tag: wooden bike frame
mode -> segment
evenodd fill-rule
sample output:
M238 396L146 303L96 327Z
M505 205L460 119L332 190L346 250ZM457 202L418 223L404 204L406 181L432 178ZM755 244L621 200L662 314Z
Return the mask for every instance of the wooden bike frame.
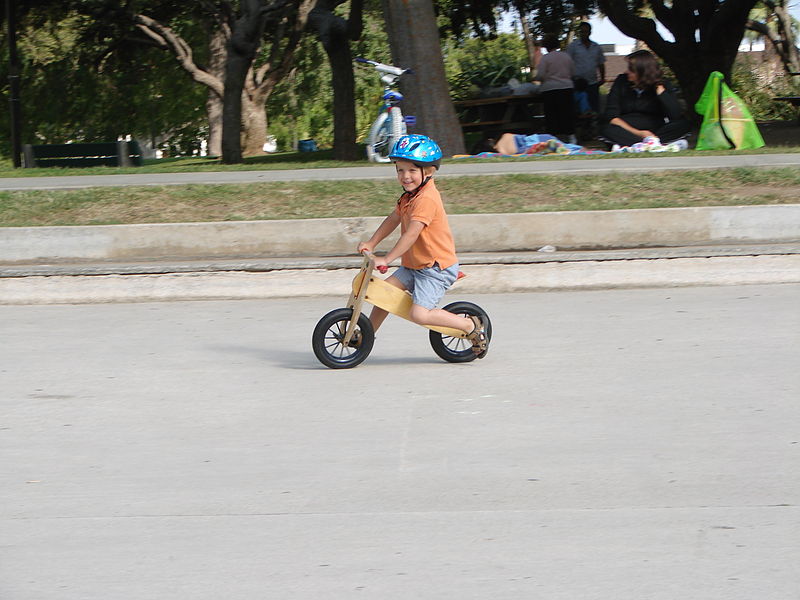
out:
M374 265L374 255L364 252L364 259L360 271L353 280L351 293L346 308L352 308L353 312L343 342L346 346L350 341L354 332L365 301L390 313L411 321L410 314L413 303L411 295L407 292L396 287L373 275ZM450 337L466 338L467 334L459 329L437 326L425 326L428 328Z

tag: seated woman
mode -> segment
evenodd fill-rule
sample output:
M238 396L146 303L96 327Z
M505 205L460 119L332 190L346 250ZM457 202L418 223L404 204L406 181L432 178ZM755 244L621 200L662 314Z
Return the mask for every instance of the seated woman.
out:
M628 55L628 70L616 78L607 97L604 119L607 123L600 129L599 137L605 141L622 146L631 146L648 137L655 136L664 144L686 137L692 128L690 122L684 118L674 90L662 78L661 69L654 55L645 50L640 50Z

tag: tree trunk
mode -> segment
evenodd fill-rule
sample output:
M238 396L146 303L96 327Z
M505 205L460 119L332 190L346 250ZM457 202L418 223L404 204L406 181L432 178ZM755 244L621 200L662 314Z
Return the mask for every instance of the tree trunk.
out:
M522 29L530 66L530 77L533 77L538 67L538 64L541 59L541 46L539 46L534 38L531 30L528 16L526 12L518 1L517 9Z
M260 0L243 0L240 6L241 14L232 26L230 38L227 47L227 55L223 104L222 162L227 164L240 163L243 156L241 142L242 99L245 86L245 81L258 51L265 24Z
M226 65L225 88L223 99L223 118L222 153L222 162L226 164L234 164L242 162L243 155L241 145L242 96L245 76L253 59L233 51L229 51Z
M358 23L349 23L332 12L341 1L326 1L320 0L309 15L309 25L314 29L328 57L331 68L333 95L334 156L336 160L350 161L357 160L361 154L356 144L355 81L353 70L353 59L350 47L350 39L359 39L361 28L360 0L354 0L351 5L351 21L356 19Z
M206 109L208 124L207 155L211 156L218 157L221 155L223 100L215 93L209 90L206 102Z
M774 7L774 11L778 21L778 31L782 40L782 45L786 58L783 63L787 73L795 73L800 72L800 50L798 50L795 40L792 18L788 11L787 7L783 3Z
M207 153L211 156L221 156L223 98L215 89L209 88L206 104L206 109L208 121L208 128ZM220 27L213 27L209 34L209 57L207 71L220 81L224 80L225 65L226 59L226 46L228 34L227 29Z
M441 48L432 0L381 0L388 31L393 64L414 70L414 74L404 76L401 80L401 88L405 97L402 107L404 114L416 116L416 125L409 128L410 132L427 135L438 142L446 157L465 152L463 134L450 97L449 87L446 78Z
M242 93L242 126L241 143L242 151L244 156L254 156L264 154L263 146L266 142L267 132L267 118L265 106L265 98L258 94L254 96L249 95L247 88Z

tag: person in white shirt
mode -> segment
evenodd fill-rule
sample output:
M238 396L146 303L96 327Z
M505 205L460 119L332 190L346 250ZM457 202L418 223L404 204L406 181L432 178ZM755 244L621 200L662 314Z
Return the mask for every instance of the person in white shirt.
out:
M566 53L573 59L575 66L575 79L585 79L587 86L587 92L589 104L595 113L599 112L599 88L605 81L605 58L601 46L590 39L592 28L588 22L582 22L578 27L578 39L573 41L566 49Z
M575 143L573 87L574 65L572 58L567 54L559 50L560 44L556 35L547 35L543 41L547 52L539 62L537 72L534 80L541 81L540 91L542 95L547 133L557 137L565 142Z

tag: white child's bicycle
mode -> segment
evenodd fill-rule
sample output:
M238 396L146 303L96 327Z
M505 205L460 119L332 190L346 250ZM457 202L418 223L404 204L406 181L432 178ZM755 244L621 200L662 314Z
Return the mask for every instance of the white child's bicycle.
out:
M385 85L382 97L383 103L377 118L372 125L368 136L366 148L368 160L372 162L384 163L390 161L389 155L394 144L399 138L407 133L407 124L414 124L414 117L403 116L401 110L397 104L403 100L403 95L394 89L398 80L402 75L412 73L411 70L393 66L362 58L355 58L356 62L372 65L376 70L382 74L380 78Z

